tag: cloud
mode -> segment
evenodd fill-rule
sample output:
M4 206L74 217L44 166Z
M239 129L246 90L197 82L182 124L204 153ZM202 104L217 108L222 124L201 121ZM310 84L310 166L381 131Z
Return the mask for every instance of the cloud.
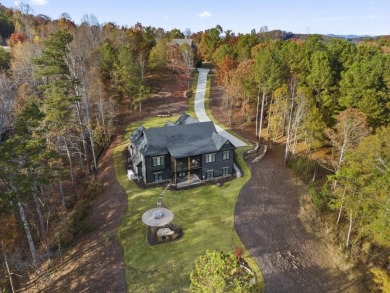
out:
M19 7L21 3L20 1L14 1L14 5L17 7Z
M46 5L48 2L47 0L31 0L29 1L31 5L35 5L42 6Z
M201 13L197 15L200 17L203 18L211 17L213 15L208 11L206 10Z

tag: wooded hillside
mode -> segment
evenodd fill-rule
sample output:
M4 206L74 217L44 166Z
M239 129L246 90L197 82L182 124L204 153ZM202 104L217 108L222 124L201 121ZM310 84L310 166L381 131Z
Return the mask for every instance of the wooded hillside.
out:
M266 28L247 34L236 34L219 26L197 33L186 32L196 46L174 44L173 39L185 37L178 29L167 31L138 23L131 27L120 27L113 23L99 24L94 15L85 15L81 24L76 25L66 13L54 21L43 15L33 16L26 5L19 10L0 8L0 43L11 46L11 53L0 48L0 233L2 255L0 285L9 290L19 287L29 272L37 271L44 260L60 256L62 250L90 228L84 220L88 204L102 187L93 179L98 171L99 153L110 144L111 135L116 124L117 108L127 101L131 108L142 111L142 104L150 95L152 88L147 83L147 73L168 69L181 81L189 84L192 69L202 61L211 61L215 66L218 82L223 86L226 112L232 125L255 125L256 136L263 142L272 143L285 139L285 161L312 183L312 202L319 215L336 223L333 231L335 240L342 243L350 257L364 266L375 290L389 286L390 214L390 38L368 39L357 44L346 40L312 35L303 37L280 31L268 32ZM313 154L320 149L325 154L315 161ZM317 180L324 169L328 171L326 179Z

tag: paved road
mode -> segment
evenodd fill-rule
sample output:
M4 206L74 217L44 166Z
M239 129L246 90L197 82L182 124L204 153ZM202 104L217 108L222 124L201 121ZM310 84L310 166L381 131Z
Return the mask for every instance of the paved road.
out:
M199 73L197 86L194 105L195 111L199 121L203 122L206 121L211 121L207 115L205 109L204 103L205 95L206 88L207 76L209 69L198 68ZM217 125L215 125L218 133L228 139L235 147L239 147L246 146L247 144L229 133Z
M283 146L274 146L267 154L263 160L257 163L252 163L250 158L246 161L252 172L251 178L241 191L236 204L235 213L235 228L244 245L259 264L265 280L266 292L325 292L359 292L353 280L349 280L347 273L338 268L342 265L331 251L325 245L310 234L306 232L298 216L300 205L299 201L302 190L283 163Z

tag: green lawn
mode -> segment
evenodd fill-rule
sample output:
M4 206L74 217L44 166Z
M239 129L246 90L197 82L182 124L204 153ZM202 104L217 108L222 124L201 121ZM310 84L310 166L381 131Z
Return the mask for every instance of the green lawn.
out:
M176 191L167 191L163 197L163 205L173 211L174 215L173 223L183 228L184 235L180 240L151 247L146 240L147 227L141 221L142 214L147 210L156 206L156 202L163 188L159 187L140 189L132 182L127 179L122 156L122 152L129 143L128 139L129 135L140 123L136 122L128 127L121 144L114 149L114 167L117 180L127 193L128 197L128 210L118 230L118 237L124 250L126 269L126 279L128 292L180 292L189 292L190 281L189 276L194 266L194 260L208 250L234 251L236 247L244 248L234 229L234 207L240 190L250 177L250 172L242 158L242 154L248 147L236 149L236 155L238 163L242 168L245 175L226 183L221 188L215 185L201 186L190 190ZM161 118L151 117L141 122L146 128L163 125L169 120L174 121L179 117ZM256 273L258 282L258 291L263 292L263 282L261 274L255 262L248 255L244 249L244 256Z

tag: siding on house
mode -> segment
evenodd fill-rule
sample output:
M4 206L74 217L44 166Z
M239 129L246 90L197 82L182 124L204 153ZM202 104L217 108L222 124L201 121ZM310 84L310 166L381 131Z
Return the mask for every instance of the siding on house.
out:
M217 177L231 175L233 171L234 151L235 147L230 141L217 133L214 123L210 121L206 122L200 122L184 113L175 123L169 122L163 127L147 129L141 126L130 136L131 142L129 149L133 163L133 167L138 175L147 184L162 180L171 180L174 184L179 180L184 179L190 174L198 176L200 180L210 179L210 177ZM209 157L216 158L211 162L207 162L206 157L209 154L215 154ZM154 160L157 165L152 165Z

